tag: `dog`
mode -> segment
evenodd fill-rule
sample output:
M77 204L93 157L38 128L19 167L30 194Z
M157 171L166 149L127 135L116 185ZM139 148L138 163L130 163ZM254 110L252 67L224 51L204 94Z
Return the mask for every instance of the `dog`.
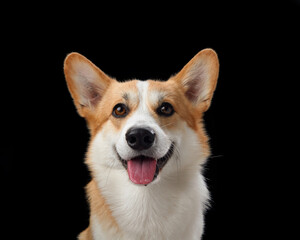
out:
M205 163L210 154L208 138L204 128L203 117L204 112L210 107L219 74L219 61L214 49L204 49L197 54L184 66L180 72L172 76L166 81L152 80L142 81L137 79L120 82L106 74L90 61L79 53L74 52L67 55L64 64L64 71L67 85L79 115L85 118L91 135L85 161L91 173L92 179L86 188L90 209L90 225L77 238L83 240L198 240L202 237L204 225L204 216L210 197L202 172Z

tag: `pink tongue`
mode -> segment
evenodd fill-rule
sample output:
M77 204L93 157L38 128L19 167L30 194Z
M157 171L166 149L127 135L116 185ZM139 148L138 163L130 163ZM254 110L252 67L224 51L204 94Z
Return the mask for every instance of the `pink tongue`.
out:
M140 159L133 159L128 161L128 164L127 169L129 177L132 182L136 184L144 184L142 185L149 184L153 179L155 174L156 168L156 160L151 158L144 158Z

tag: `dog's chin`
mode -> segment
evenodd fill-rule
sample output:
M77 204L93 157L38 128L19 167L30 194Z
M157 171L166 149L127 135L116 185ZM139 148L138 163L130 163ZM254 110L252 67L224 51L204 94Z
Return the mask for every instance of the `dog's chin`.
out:
M133 184L144 185L146 186L156 180L159 174L168 161L172 156L174 151L174 142L172 142L168 149L167 153L162 157L157 159L156 159L152 156L139 155L128 159L123 159L115 148L116 153L120 161L125 169L127 170L129 178Z

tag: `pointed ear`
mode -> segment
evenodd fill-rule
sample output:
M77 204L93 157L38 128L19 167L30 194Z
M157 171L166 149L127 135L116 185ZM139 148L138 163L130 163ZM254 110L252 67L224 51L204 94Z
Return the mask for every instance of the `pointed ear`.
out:
M215 90L219 71L219 63L217 55L214 50L210 49L204 49L192 58L176 76L172 79L180 83L183 87L187 98L194 106L198 106L202 104L205 112L209 108L213 94L214 90Z
M92 110L99 102L107 88L110 84L114 80L109 77L97 67L90 61L79 53L70 53L66 58L64 62L64 72L68 87L78 111L81 116L84 116L86 111Z

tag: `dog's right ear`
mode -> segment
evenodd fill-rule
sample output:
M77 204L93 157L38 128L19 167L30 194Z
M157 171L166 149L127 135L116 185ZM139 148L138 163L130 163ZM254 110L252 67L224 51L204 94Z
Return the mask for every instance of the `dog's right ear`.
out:
M85 117L87 111L94 109L101 99L104 93L110 84L114 80L109 77L90 61L82 55L74 52L69 54L66 58L64 62L64 72L68 87L77 109L79 114L83 117Z

